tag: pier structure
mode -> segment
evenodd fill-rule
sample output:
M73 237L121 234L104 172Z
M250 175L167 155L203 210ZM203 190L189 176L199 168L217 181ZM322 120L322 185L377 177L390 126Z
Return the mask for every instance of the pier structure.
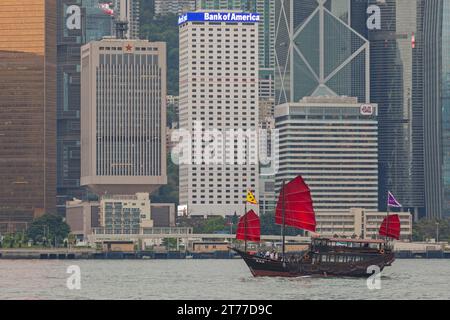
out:
M187 227L169 227L167 228L142 228L142 230L131 230L127 233L119 229L94 228L92 234L88 236L88 240L91 245L95 243L133 241L131 242L144 244L148 242L162 241L164 239L177 239L177 251L180 247L180 244L184 244L185 250L192 250L194 241L206 241L227 242L231 244L236 238L235 234L193 234L193 228ZM308 243L310 238L301 236L287 236L285 241L299 243ZM280 235L261 235L261 242L280 242Z

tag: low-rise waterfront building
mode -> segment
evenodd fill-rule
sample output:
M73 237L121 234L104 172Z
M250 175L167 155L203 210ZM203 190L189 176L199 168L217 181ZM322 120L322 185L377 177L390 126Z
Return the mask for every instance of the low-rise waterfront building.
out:
M66 223L70 226L71 234L75 236L77 240L82 241L87 241L87 235L92 234L92 229L100 227L99 220L99 209L100 205L98 201L84 201L76 199L72 201L67 201L65 209L66 213Z
M139 230L142 228L149 228L153 227L153 221L151 220L150 207L150 199L148 193L138 193L134 195L106 195L101 197L100 204L100 211L99 216L100 222L100 226L106 229L114 230L114 233L119 233L126 234L132 232L132 230Z
M381 223L388 214L385 212L375 212L358 208L352 208L346 212L321 212L316 214L317 226L317 233L325 237L333 237L337 236L342 237L354 237L368 239L375 239L379 237L378 234ZM408 212L390 214L398 214L401 222L401 240L410 240L412 236L412 215Z
M151 203L151 218L153 222L153 227L157 228L158 227L174 227L176 224L176 209L174 203Z
M132 253L130 252L135 252L136 246L135 242L133 241L106 241L102 243L102 247L104 252L127 252Z
M364 212L364 234L365 238L374 238L378 237L379 231L381 224L388 214L384 212ZM401 240L411 240L412 235L413 223L413 215L408 212L404 212L400 213L390 213L393 214L398 214L400 219L401 226L401 230L400 234Z
M224 251L228 252L229 250L230 243L226 242L193 242L192 245L192 251L195 253L213 253L219 251Z
M171 203L151 203L148 193L139 193L134 195L108 195L104 196L98 201L84 201L75 199L66 203L66 220L71 230L71 233L80 241L87 241L89 235L95 234L137 234L150 233L157 229L174 227L176 222L175 204Z

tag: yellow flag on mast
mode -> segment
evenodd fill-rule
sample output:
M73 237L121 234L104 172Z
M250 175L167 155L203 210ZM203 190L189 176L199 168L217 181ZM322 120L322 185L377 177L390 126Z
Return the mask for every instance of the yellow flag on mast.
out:
M256 205L257 203L257 201L253 194L250 190L248 190L247 195L247 201L246 199L247 203L248 203Z

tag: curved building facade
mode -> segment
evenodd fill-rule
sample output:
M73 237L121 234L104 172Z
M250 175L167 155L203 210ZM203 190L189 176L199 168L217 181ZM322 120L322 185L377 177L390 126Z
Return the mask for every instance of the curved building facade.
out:
M438 0L436 1L426 1L424 9L424 32L425 36L424 51L424 71L425 81L424 92L425 154L425 190L426 210L428 218L441 218L450 216L450 0Z
M111 36L113 18L109 15L104 13L99 7L99 0L80 1L76 0L58 0L57 5L57 53L58 57L57 74L57 210L60 215L65 216L66 201L76 198L81 199L85 196L86 192L80 185L81 166L80 133L80 94L81 46L91 41L100 40L105 36ZM71 18L78 9L80 13L80 24Z
M423 6L426 1L420 0L387 0L382 3L375 0L370 0L369 4L378 5L381 10L381 29L368 31L371 49L371 101L379 105L379 209L385 212L387 204L387 191L393 192L406 211L410 210L418 214L424 210L424 186L423 169L424 163L423 150L424 146L423 133L423 37Z

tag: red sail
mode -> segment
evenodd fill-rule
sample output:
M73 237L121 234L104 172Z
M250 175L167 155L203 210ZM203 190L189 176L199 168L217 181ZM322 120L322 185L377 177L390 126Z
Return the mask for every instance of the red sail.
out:
M396 214L394 215L390 215L385 218L382 223L380 227L379 234L382 236L384 236L392 238L398 240L400 239L400 233L401 229L399 216Z
M239 219L236 235L236 239L240 240L244 240L258 242L260 241L260 220L257 214L252 210L251 210Z
M289 183L285 185L284 190L281 190L276 209L276 224L283 225L283 198L284 196L285 225L308 231L315 232L316 230L316 220L310 190L309 188L301 176L299 176Z

